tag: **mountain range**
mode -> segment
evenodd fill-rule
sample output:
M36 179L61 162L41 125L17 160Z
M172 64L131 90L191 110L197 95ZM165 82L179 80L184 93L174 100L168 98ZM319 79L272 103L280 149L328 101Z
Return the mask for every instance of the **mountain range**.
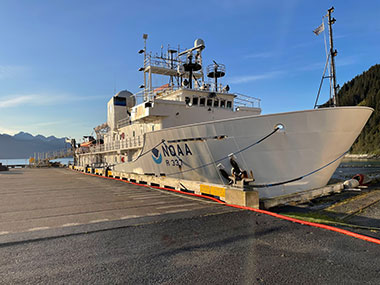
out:
M34 136L28 133L24 132L20 132L12 136L7 134L0 134L0 159L23 159L33 157L35 153L41 153L55 151L64 149L70 146L69 144L65 142L65 138L57 138L53 136L46 137L42 135L38 135Z

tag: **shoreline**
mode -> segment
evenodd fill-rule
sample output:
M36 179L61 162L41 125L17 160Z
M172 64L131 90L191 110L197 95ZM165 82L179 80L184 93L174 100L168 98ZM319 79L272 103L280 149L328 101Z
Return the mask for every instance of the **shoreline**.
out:
M380 159L380 156L375 154L346 154L344 157L344 159L359 159L357 160L366 159Z

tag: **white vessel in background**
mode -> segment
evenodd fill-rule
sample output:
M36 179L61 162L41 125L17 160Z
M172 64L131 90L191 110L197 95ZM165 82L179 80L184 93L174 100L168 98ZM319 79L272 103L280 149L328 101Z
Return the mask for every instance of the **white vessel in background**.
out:
M108 169L120 172L162 176L221 184L245 184L258 190L260 198L269 198L316 188L326 185L339 163L356 139L373 111L367 107L334 107L265 115L261 115L260 103L259 99L230 92L229 86L221 84L220 79L226 74L225 66L215 62L203 69L202 53L206 47L201 39L195 40L194 47L183 51L179 49L168 49L166 54L154 55L146 51L146 43L147 35L144 35L145 47L140 52L144 57L144 66L140 69L144 74L144 84L141 92L134 94L127 91L121 91L110 99L107 108L107 122L95 128L96 139L91 137L75 150L75 166ZM168 83L159 87L152 86L153 76L166 77Z

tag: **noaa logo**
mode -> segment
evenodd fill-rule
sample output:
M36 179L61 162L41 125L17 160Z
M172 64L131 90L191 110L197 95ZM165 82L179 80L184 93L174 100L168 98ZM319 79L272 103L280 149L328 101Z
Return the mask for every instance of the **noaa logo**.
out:
M153 161L157 164L161 164L162 162L162 156L158 149L154 148L152 150L152 155Z

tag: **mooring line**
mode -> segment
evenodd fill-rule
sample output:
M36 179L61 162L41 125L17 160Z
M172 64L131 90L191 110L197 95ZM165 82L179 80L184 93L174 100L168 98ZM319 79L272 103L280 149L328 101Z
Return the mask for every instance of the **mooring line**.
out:
M230 154L226 156L216 160L213 160L212 162L201 165L202 166L195 167L181 171L173 173L169 173L165 175L170 176L185 173L191 171L197 170L211 165L216 164L226 159L228 159ZM231 154L236 155L258 144L265 140L271 136L279 130L279 127L277 127L270 133L264 137L253 143L236 152L235 152Z
M348 151L348 150L342 154L338 157L332 161L315 170L312 171L302 176L288 180L280 182L265 184L256 184L250 185L254 188L265 188L277 186L293 182L298 181L302 179L318 172L335 162L341 158L350 151Z

